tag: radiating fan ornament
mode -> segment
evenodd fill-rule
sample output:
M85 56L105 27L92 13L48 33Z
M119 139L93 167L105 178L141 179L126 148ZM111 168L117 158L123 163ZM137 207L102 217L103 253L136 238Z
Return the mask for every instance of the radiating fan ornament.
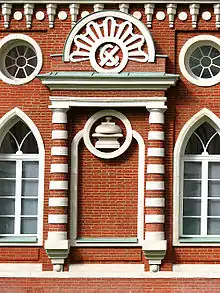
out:
M118 24L114 17L106 17L101 24L95 21L91 21L86 25L84 34L79 34L74 37L74 43L76 48L69 56L69 60L73 62L80 62L89 60L93 68L98 72L106 72L117 73L123 70L129 60L140 62L148 62L148 55L141 49L145 43L145 39L143 35L133 33L133 24L129 21L119 22Z

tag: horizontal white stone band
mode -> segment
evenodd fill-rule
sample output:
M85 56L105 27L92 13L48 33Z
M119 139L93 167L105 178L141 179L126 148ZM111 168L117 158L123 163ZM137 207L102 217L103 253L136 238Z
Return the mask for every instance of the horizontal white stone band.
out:
M49 231L48 234L48 240L52 240L56 241L65 240L67 239L67 232L61 231Z
M147 182L146 183L146 190L153 190L151 191L156 190L164 190L164 182L162 181L149 181Z
M49 215L48 216L48 223L51 224L66 224L67 222L67 215L51 214Z
M164 140L164 132L162 131L149 131L148 136L148 140Z
M164 148L155 148L151 147L153 148L148 148L148 154L147 152L148 157L164 157Z
M66 197L52 197L54 198L49 198L49 206L52 207L64 207L68 206L68 198Z
M49 189L52 190L68 190L68 181L50 181L50 184Z
M60 110L60 112L57 108L57 110L53 110L52 121L52 123L58 123L62 124L67 123L67 116L65 108L64 110Z
M145 241L157 241L164 240L164 232L145 232Z
M13 262L15 263L1 263L0 266L0 273L8 272L12 272L16 273L17 272L21 272L25 273L30 272L30 271L34 273L41 272L42 272L42 264L36 263L17 263Z
M188 272L195 273L193 272L198 271L201 273L220 273L220 264L176 264L174 265L173 266L173 271L176 272L182 272L186 273Z
M51 173L68 173L68 164L51 164Z
M161 109L161 111L156 111L152 109L150 112L149 119L149 123L152 124L164 124L164 109Z
M153 215L145 215L145 223L164 223L165 221L165 216L163 215L157 215L151 214Z
M164 165L162 164L148 164L147 167L147 174L164 174Z
M68 154L68 147L59 146L55 146L51 148L51 155L56 156L54 155L59 156L67 156Z
M165 207L165 199L163 198L146 198L145 201L145 206L148 207Z
M68 137L68 132L65 130L53 130L52 133L52 139L67 139Z

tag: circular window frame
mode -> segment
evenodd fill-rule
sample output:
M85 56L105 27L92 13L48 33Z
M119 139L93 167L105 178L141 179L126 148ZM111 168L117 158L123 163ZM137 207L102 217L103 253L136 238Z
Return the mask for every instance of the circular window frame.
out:
M215 48L219 51L220 51L220 39L214 36L208 35L201 35L189 39L183 46L181 49L179 56L179 65L181 72L183 75L189 82L198 86L205 87L212 86L220 82L220 72L213 77L211 78L200 78L194 74L191 70L189 66L189 62L188 62L191 55L196 48L203 46L211 46Z
M0 66L0 79L6 83L8 84L15 85L21 85L29 82L34 79L41 69L43 64L43 59L42 52L40 47L34 39L26 35L22 34L12 34L5 37L1 40L0 41L0 53L2 57L1 59ZM5 68L5 60L6 56L10 51L13 47L21 45L22 45L30 47L33 51L35 51L37 59L37 65L33 72L28 76L24 78L15 78L8 73Z

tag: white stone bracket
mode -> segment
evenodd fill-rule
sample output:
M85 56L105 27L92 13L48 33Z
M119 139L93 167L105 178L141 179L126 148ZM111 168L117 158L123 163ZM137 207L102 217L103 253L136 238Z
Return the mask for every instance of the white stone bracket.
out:
M152 272L158 272L160 269L160 265L166 254L167 248L167 241L165 240L158 240L152 241L144 240L142 245L142 249L146 258L149 260L150 270Z

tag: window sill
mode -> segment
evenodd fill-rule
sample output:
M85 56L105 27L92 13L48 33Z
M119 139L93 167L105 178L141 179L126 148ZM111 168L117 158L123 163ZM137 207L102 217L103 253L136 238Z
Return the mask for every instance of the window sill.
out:
M86 238L79 238L75 241L78 243L137 243L137 238L133 237L129 238L88 238L84 237Z
M181 237L183 238L179 238L179 240L173 242L173 246L220 246L220 237L185 237L187 238Z
M22 237L18 236L0 236L0 244L7 243L13 243L17 244L22 243L34 243L34 244L38 242L38 238L34 236L27 237L27 236Z

